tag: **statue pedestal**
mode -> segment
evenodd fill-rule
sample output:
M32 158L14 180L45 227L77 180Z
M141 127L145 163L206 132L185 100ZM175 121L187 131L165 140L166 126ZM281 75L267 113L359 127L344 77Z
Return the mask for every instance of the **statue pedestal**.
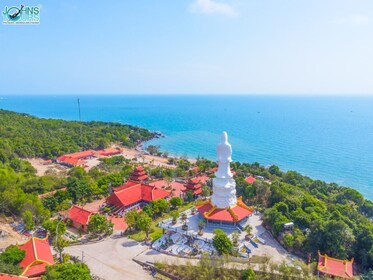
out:
M218 208L223 208L232 207L236 205L237 204L236 189L236 184L234 179L230 178L214 178L213 181L213 193L211 201L213 205L214 205Z

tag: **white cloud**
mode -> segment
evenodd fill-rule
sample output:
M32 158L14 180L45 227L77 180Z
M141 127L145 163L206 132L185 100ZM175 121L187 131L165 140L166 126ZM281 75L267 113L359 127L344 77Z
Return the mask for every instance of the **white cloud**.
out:
M234 16L238 15L238 14L234 8L230 5L226 3L216 2L216 0L195 0L195 2L191 4L190 9L190 11L195 13L212 14L220 14L228 16Z
M355 14L349 16L337 18L335 20L336 23L341 24L348 24L361 25L365 25L369 24L373 22L373 20L371 17L364 15L359 14Z

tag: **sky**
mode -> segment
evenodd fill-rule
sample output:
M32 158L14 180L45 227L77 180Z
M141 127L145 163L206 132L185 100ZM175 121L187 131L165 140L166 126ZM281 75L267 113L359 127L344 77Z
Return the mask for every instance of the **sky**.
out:
M230 94L312 94L373 95L373 0L183 0L61 1L43 1L22 1L26 6L41 5L40 25L0 25L0 57L2 65L0 69L0 94L6 95L21 94ZM21 5L16 0L0 2L0 10L4 12L5 6Z

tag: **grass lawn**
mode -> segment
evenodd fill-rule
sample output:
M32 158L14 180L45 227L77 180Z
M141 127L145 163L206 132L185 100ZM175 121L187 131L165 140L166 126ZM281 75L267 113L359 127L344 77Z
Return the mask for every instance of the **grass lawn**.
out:
M163 216L159 217L152 222L152 230L150 234L150 238L151 237L153 241L159 239L163 234L163 229L158 227L159 222L160 222L171 217L169 213L165 213ZM138 241L143 241L145 238L145 232L141 231L128 235L128 238ZM181 206L177 209L180 213L194 206L194 202L190 202Z

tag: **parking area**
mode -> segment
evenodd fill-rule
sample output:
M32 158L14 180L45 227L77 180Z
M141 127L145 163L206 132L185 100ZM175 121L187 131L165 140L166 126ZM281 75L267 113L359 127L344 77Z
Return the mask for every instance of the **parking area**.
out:
M83 260L89 267L92 273L104 279L111 280L118 279L135 280L142 279L144 280L149 279L153 279L150 274L131 259L135 257L148 249L148 246L142 245L135 241L122 237L113 236L111 237L99 242L82 245L71 246L66 248L65 251L71 255Z

